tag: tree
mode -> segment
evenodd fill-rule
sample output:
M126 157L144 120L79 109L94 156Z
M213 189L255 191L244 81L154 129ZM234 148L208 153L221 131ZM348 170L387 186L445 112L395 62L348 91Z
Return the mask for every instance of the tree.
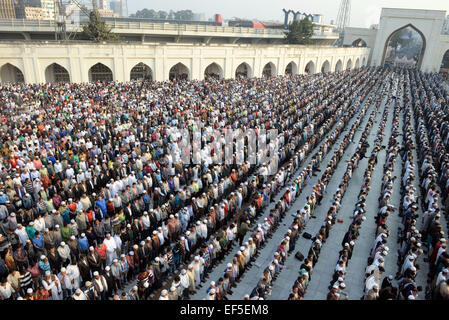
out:
M313 25L312 21L307 18L300 20L295 20L289 24L289 29L286 35L285 41L289 44L311 44L312 42L311 38L313 34Z
M151 9L151 11L145 8L141 10L139 10L134 14L131 16L138 18L142 18L153 19L157 18L158 15L155 10Z
M89 15L89 20L87 24L83 25L83 33L88 39L96 42L109 41L114 41L119 40L119 36L111 32L111 28L107 25L105 21L102 21L98 10L92 10Z
M190 10L182 10L178 11L174 14L175 18L175 20L189 21L193 21L194 15L192 11Z
M166 20L168 16L168 13L165 11L160 10L159 12L158 10L158 13L159 19Z

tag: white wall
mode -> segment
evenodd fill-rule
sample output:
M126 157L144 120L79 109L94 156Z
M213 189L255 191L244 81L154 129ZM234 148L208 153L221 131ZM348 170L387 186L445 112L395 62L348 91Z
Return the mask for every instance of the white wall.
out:
M331 66L330 70L334 72L337 61L341 60L345 69L347 61L351 58L353 67L357 58L367 60L370 54L370 48L349 48L319 47L292 45L227 45L157 44L94 44L87 42L75 42L70 44L21 42L0 42L0 67L8 62L16 66L24 73L25 83L45 83L45 69L49 64L56 62L68 70L72 82L87 82L89 68L99 62L104 64L112 70L114 79L118 81L130 81L130 70L140 62L147 64L152 70L154 80L159 81L168 80L170 68L181 61L188 69L191 79L204 79L204 72L209 63L216 62L223 70L224 78L234 78L236 69L241 62L245 62L250 66L253 77L261 77L263 68L268 62L273 64L278 75L284 74L286 66L291 62L296 63L298 73L302 74L308 61L315 61L315 71L319 72L323 63L328 60Z

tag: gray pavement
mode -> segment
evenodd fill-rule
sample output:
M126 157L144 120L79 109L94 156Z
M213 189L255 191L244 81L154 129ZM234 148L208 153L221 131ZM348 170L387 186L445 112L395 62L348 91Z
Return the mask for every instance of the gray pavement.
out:
M306 300L324 300L329 292L328 288L337 262L339 257L339 252L342 248L341 244L344 236L347 231L352 220L352 213L355 206L368 162L368 157L359 161L358 167L354 172L351 178L341 204L342 207L337 216L345 222L341 223L336 223L330 231L329 236L320 253L320 258L314 267L311 279L304 298ZM375 216L376 212L369 214L368 211L377 208L377 198L380 192L380 187L382 174L378 174L379 167L379 163L383 164L385 157L385 150L378 153L378 163L372 175L371 189L366 202L367 211L365 215L367 219L362 225L359 231L360 235L354 248L352 257L350 261L349 266L353 265L354 270L360 270L363 277L366 264L366 258L361 248L359 253L357 247L359 242L365 242L366 239L362 240L367 228L367 222ZM367 141L370 146L366 154L369 156L374 146L374 142L377 135L377 126L381 122L383 111L385 107L385 98L376 115L375 121ZM359 299L354 292L362 290L365 283L346 277L347 293L350 299ZM371 237L368 242L370 246L375 238ZM369 199L371 194L376 194L375 198ZM375 181L378 175L380 181ZM387 125L384 130L389 131Z

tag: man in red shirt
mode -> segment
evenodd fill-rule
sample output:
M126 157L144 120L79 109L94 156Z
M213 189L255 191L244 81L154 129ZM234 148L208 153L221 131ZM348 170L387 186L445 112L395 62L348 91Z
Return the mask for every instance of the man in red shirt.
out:
M101 258L102 268L104 269L106 265L107 251L107 247L104 243L100 243L96 248L95 250L98 252Z

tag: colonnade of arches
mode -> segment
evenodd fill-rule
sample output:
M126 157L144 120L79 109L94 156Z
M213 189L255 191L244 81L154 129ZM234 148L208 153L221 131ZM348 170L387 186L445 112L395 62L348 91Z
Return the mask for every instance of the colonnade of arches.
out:
M342 59L338 59L333 69L329 60L322 62L320 66L316 66L314 61L308 61L305 65L303 73L308 74L313 74L317 72L325 73L334 72L340 72L344 70L349 70L353 68L353 63L350 58L343 67ZM46 83L68 82L72 81L69 71L62 65L55 62L47 66L44 71L45 79ZM277 70L276 65L272 62L267 62L263 67L261 77L268 78L280 75L294 75L301 73L298 64L293 61L289 61L284 70ZM98 62L91 66L88 70L88 82L107 81L114 81L114 74L111 68L105 64ZM10 63L6 63L0 67L0 82L24 82L24 75L21 69ZM146 80L150 81L154 79L153 69L149 66L141 61L131 68L129 76L130 81ZM180 62L173 65L169 70L169 80L176 80L191 79L191 72L188 66ZM223 67L218 62L210 62L204 69L204 79L223 79L225 76ZM255 76L254 71L250 64L246 62L242 62L236 66L234 74L235 78L250 78ZM359 57L355 63L355 68L362 66L366 66L366 58L364 57L361 66Z

